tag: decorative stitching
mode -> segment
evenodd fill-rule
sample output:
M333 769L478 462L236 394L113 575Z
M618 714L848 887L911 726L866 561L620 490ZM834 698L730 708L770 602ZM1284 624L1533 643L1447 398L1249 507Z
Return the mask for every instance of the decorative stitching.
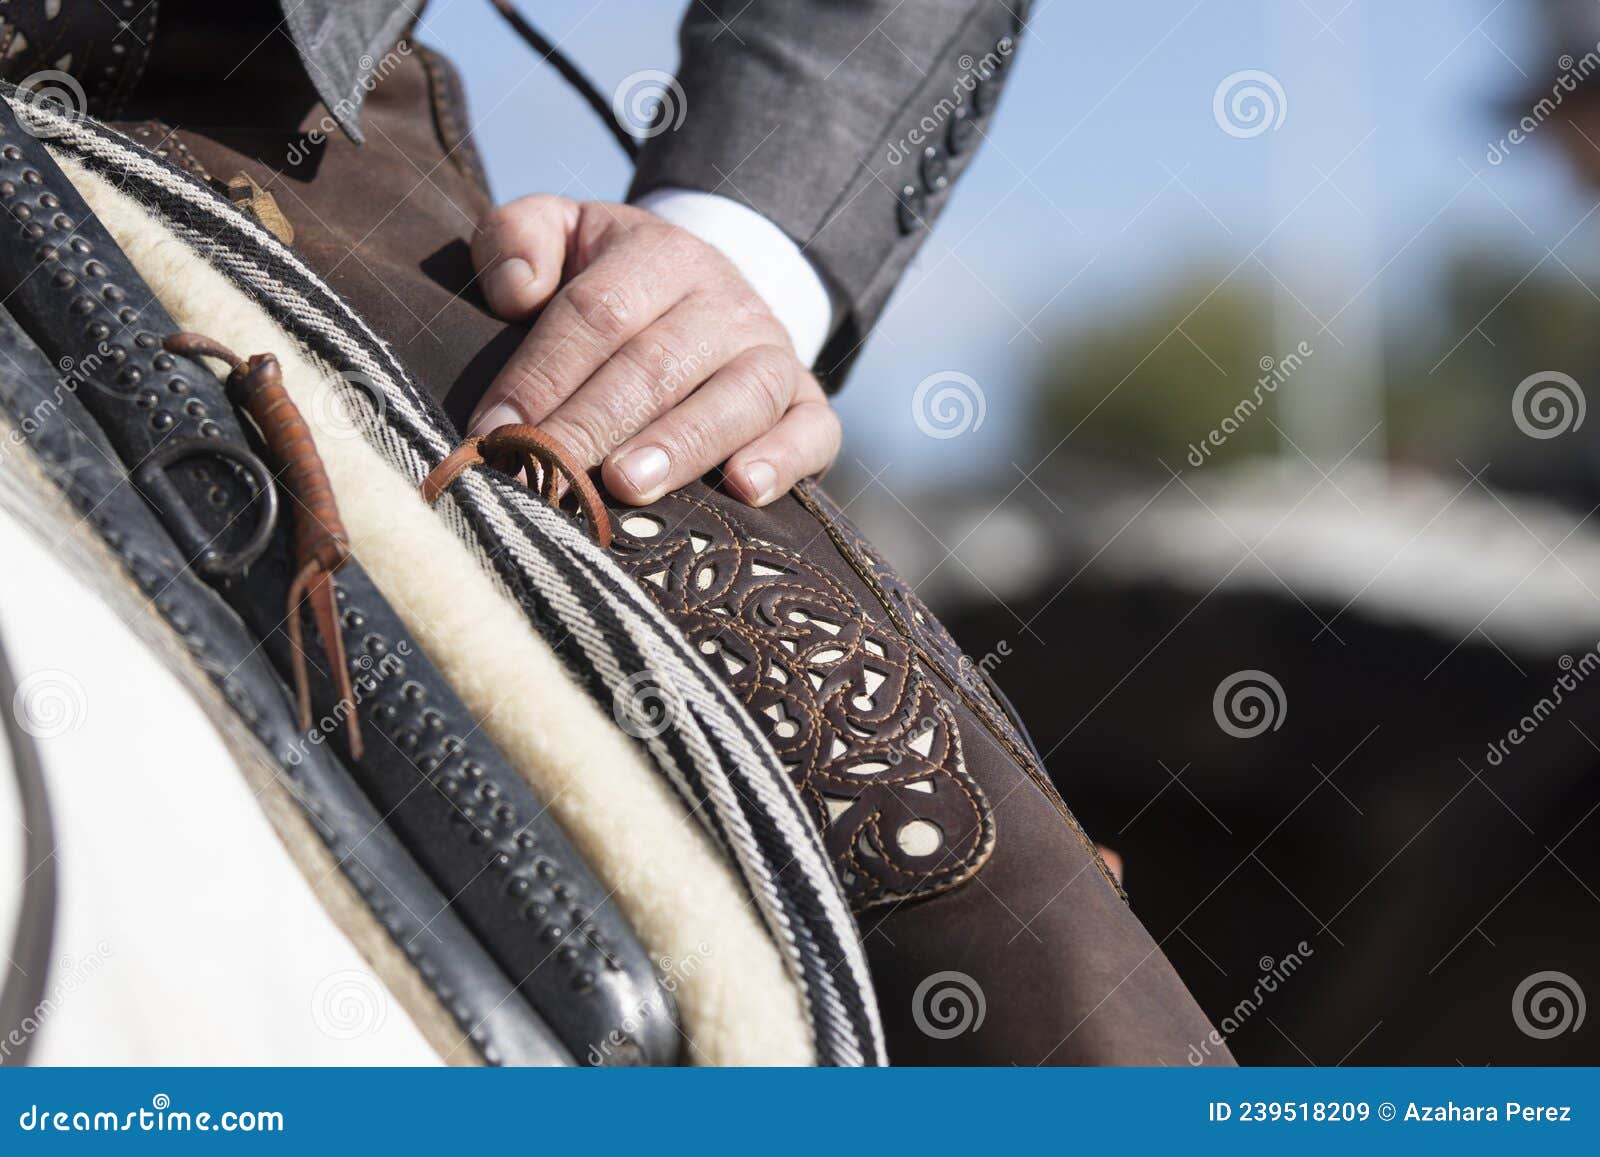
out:
M1099 871L1125 901L1126 893L1058 792L1044 768L983 683L956 673L965 671L964 654L948 632L846 516L810 478L797 483L794 495L826 529L840 554L870 589L886 612L914 646L917 653L982 721L992 736L1038 785L1090 854ZM898 610L890 592L895 592L911 611L911 618Z
M714 665L765 732L806 803L855 910L937 894L964 882L985 862L995 840L992 818L982 791L965 768L959 724L913 657L902 634L866 617L850 592L795 551L771 542L749 540L709 503L681 492L642 512L622 512L616 543L624 565ZM658 526L658 534L629 531L641 517Z
M463 105L464 99L458 78L450 62L425 46L415 45L417 55L421 58L427 78L436 134L444 151L444 157L465 177L471 182L487 203L492 203L492 197L481 158L474 143Z

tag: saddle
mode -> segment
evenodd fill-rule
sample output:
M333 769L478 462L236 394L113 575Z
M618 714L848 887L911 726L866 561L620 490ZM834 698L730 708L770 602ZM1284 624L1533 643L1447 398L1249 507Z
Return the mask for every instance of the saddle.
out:
M818 485L807 483L762 511L743 507L707 478L640 510L614 505L537 430L511 427L465 444L437 399L501 333L486 315L453 314L447 364L423 366L424 387L379 330L266 221L209 183L208 164L269 181L215 140L189 138L181 166L114 129L7 88L0 123L0 421L25 451L0 466L0 497L47 527L73 522L116 596L147 599L154 642L222 730L303 872L342 881L337 917L439 1052L495 1064L1176 1062L1211 1031L1051 784L1040 756L984 666L972 662Z

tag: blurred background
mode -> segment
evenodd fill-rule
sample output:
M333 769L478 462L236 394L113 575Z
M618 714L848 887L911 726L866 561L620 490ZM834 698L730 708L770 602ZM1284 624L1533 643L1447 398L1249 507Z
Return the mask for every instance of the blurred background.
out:
M1257 1063L1553 1063L1600 1060L1600 1026L1583 1027L1585 994L1600 988L1600 583L1600 416L1585 421L1586 391L1600 370L1600 94L1600 5L1512 0L1149 0L1137 5L1035 3L990 135L839 397L847 442L829 489L1017 702L1068 801L1098 840L1122 855L1130 899L1242 1061ZM477 1L434 0L418 35L458 60L497 198L541 190L620 200L629 168L585 106ZM678 4L611 0L599 5L522 5L607 93L630 73L674 67ZM1291 954L1302 962L1290 979L1261 986Z

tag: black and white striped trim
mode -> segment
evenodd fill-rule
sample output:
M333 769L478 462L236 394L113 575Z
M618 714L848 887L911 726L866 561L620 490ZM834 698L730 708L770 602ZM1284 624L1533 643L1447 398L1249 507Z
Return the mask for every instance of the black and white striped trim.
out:
M500 582L607 712L634 687L628 680L648 671L671 726L642 741L659 769L735 864L806 999L819 1063L837 1065L885 1064L882 1030L858 931L817 835L781 765L744 710L687 640L615 564L568 519L504 477L480 468L464 473L438 505L440 514L485 570ZM344 390L353 411L365 415L365 435L390 463L415 485L451 451L458 437L446 417L363 320L287 248L211 190L101 124L34 103L28 115L55 148L100 174L147 207L317 355L354 380ZM14 105L26 99L7 85L3 93Z

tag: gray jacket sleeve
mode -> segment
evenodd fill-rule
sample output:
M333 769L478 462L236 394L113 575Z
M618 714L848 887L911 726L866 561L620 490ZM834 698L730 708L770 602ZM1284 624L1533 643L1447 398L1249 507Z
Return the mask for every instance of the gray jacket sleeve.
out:
M670 186L713 192L744 203L781 227L819 268L839 304L835 330L817 362L817 372L836 387L984 134L1026 17L1027 0L693 0L681 28L681 118L660 124L644 145L631 196Z

